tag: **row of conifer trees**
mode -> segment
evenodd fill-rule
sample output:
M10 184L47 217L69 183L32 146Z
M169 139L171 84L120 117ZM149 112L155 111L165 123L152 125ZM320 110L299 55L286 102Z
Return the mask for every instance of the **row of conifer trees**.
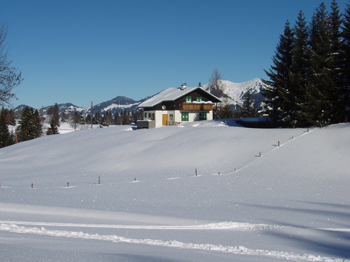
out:
M307 23L302 11L299 12L298 18L294 27L292 28L288 20L285 25L284 32L280 37L270 69L265 71L269 79L264 81L265 85L264 95L265 99L264 104L265 116L270 118L274 126L291 127L322 126L346 121L349 116L350 102L349 96L350 92L350 4L345 10L344 14L340 14L337 2L333 0L330 12L328 12L325 4L321 3L312 16L311 22Z
M39 111L29 107L25 107L18 115L12 110L2 108L0 112L0 148L8 146L12 144L37 138L43 135L43 121L45 121L44 117L40 115ZM57 103L55 105L49 108L47 112L49 119L47 120L50 125L46 131L46 135L58 134L59 132L58 128L61 122L71 121L73 125L89 125L91 122L91 115L84 116L82 113L75 112L72 116L65 115L62 111L60 115ZM107 111L103 116L98 110L93 117L93 124L97 124L101 126L120 125L130 124L134 121L142 118L142 110L137 110L131 111L123 110L123 112L114 114L114 117L111 111ZM10 133L9 129L9 125L16 126ZM18 117L18 123L16 120Z

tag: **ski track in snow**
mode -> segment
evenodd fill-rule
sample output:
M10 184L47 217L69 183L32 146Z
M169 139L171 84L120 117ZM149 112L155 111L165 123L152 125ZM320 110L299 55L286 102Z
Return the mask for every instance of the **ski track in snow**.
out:
M134 229L157 230L237 230L241 231L254 230L266 230L276 228L280 226L273 226L265 224L237 223L239 222L226 222L206 224L199 225L181 226L169 226L163 225L159 226L139 225L118 225L96 224L87 224L65 223L58 223L36 222L10 221L0 221L0 224L12 224L16 225L37 226L63 227L69 227L92 228L98 228L121 229Z
M256 250L247 248L243 246L228 246L209 244L202 244L186 243L174 240L165 241L156 239L142 239L130 238L114 235L107 235L91 234L82 232L59 230L48 230L43 227L39 228L33 227L30 228L16 225L16 224L29 225L65 226L92 227L105 227L109 225L67 224L51 223L8 221L0 221L0 231L4 231L12 233L25 234L30 234L46 236L71 238L113 242L118 243L140 244L163 247L169 247L181 249L201 250L225 253L236 255L261 256L298 261L320 261L349 262L350 260L338 259L328 257L324 257L307 254L298 254L290 252L263 250L258 249ZM200 226L166 227L161 226L156 228L147 226L139 226L146 229L212 229L227 229L232 224L236 227L242 227L251 226L252 229L261 228L267 225L256 225L244 223L220 223L218 224L209 224ZM137 228L137 226L124 226L121 228Z

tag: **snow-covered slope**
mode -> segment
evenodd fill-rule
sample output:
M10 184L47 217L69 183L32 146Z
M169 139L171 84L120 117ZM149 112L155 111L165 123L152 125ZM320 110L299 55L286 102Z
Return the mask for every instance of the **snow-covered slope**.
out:
M249 91L252 96L252 100L254 100L254 107L259 108L263 99L263 96L261 92L263 88L263 84L261 80L257 78L252 79L252 80L241 83L236 83L225 80L220 80L222 85L225 96L223 100L229 104L233 105L234 108L242 107L245 98L245 94ZM202 87L206 90L209 90L210 83L207 84Z
M350 255L350 192L349 188L350 124L341 124L319 129L253 129L242 128L230 120L226 122L205 121L147 130L133 130L133 126L121 126L99 129L82 130L62 135L47 136L0 149L0 251L2 261L282 261L286 259L294 261L349 261Z

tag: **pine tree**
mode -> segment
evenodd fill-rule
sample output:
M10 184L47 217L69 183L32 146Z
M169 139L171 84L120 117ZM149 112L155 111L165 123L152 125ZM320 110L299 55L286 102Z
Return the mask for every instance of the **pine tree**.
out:
M33 125L34 129L33 130L35 139L36 138L42 136L43 131L42 130L42 120L41 118L38 110L35 110L34 114L33 115Z
M80 120L80 116L78 112L76 111L75 110L73 117L74 128L76 129L77 125L78 124Z
M5 147L9 145L10 137L10 133L8 129L8 125L7 122L4 108L2 108L0 115L0 148L1 148Z
M290 86L290 72L292 64L293 40L294 35L290 27L289 21L287 21L284 30L284 34L280 36L280 40L276 50L275 55L272 59L273 63L269 71L264 71L271 80L262 80L265 84L265 89L263 92L265 99L264 104L265 104L264 108L265 114L271 119L273 126L290 126L291 116L293 113L293 108L289 96L292 95L289 90Z
M131 122L129 116L129 112L125 109L124 108L122 119L122 125L129 125Z
M324 126L330 123L330 119L332 118L331 109L335 106L330 99L330 92L335 92L336 85L331 75L331 69L333 61L330 34L330 28L329 23L327 20L328 15L324 3L321 3L319 7L313 15L310 29L309 50L310 62L308 70L308 90L305 98L308 100L308 104L307 111L312 114L312 119L311 121L312 125Z
M39 137L42 135L41 120L38 111L33 109L33 108L26 107L23 111L21 117L20 121L19 119L19 124L16 130L17 130L17 134L18 140L19 142L24 141L25 141Z
M49 135L59 134L59 131L54 118L52 118L50 122L50 127L48 129L46 134Z
M114 125L120 125L121 123L120 117L118 112L116 112L114 118Z
M342 76L341 89L341 94L342 102L346 111L345 114L346 119L349 120L350 116L350 110L349 112L350 104L350 4L348 4L345 10L344 18L343 22L342 31L343 44L341 46L341 64L342 62L341 71Z
M290 117L290 123L289 121L291 127L299 127L308 126L312 125L312 114L308 110L308 100L306 99L308 87L308 80L307 76L309 63L309 53L307 52L308 44L308 27L306 23L304 15L300 10L296 24L294 27L294 36L292 58L292 63L290 73L290 84L288 92L289 102L291 108Z
M257 110L252 106L253 102L252 95L249 90L245 93L244 98L243 105L241 110L242 114L242 117L256 117L257 115Z
M102 121L102 116L100 112L101 111L97 111L94 116L93 121L94 125L95 124L101 125Z

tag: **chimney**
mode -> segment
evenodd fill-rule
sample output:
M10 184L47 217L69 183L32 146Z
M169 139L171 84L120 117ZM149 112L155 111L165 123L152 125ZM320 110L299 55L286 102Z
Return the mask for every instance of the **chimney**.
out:
M185 83L182 84L180 89L183 90L185 90L187 88L187 84Z

